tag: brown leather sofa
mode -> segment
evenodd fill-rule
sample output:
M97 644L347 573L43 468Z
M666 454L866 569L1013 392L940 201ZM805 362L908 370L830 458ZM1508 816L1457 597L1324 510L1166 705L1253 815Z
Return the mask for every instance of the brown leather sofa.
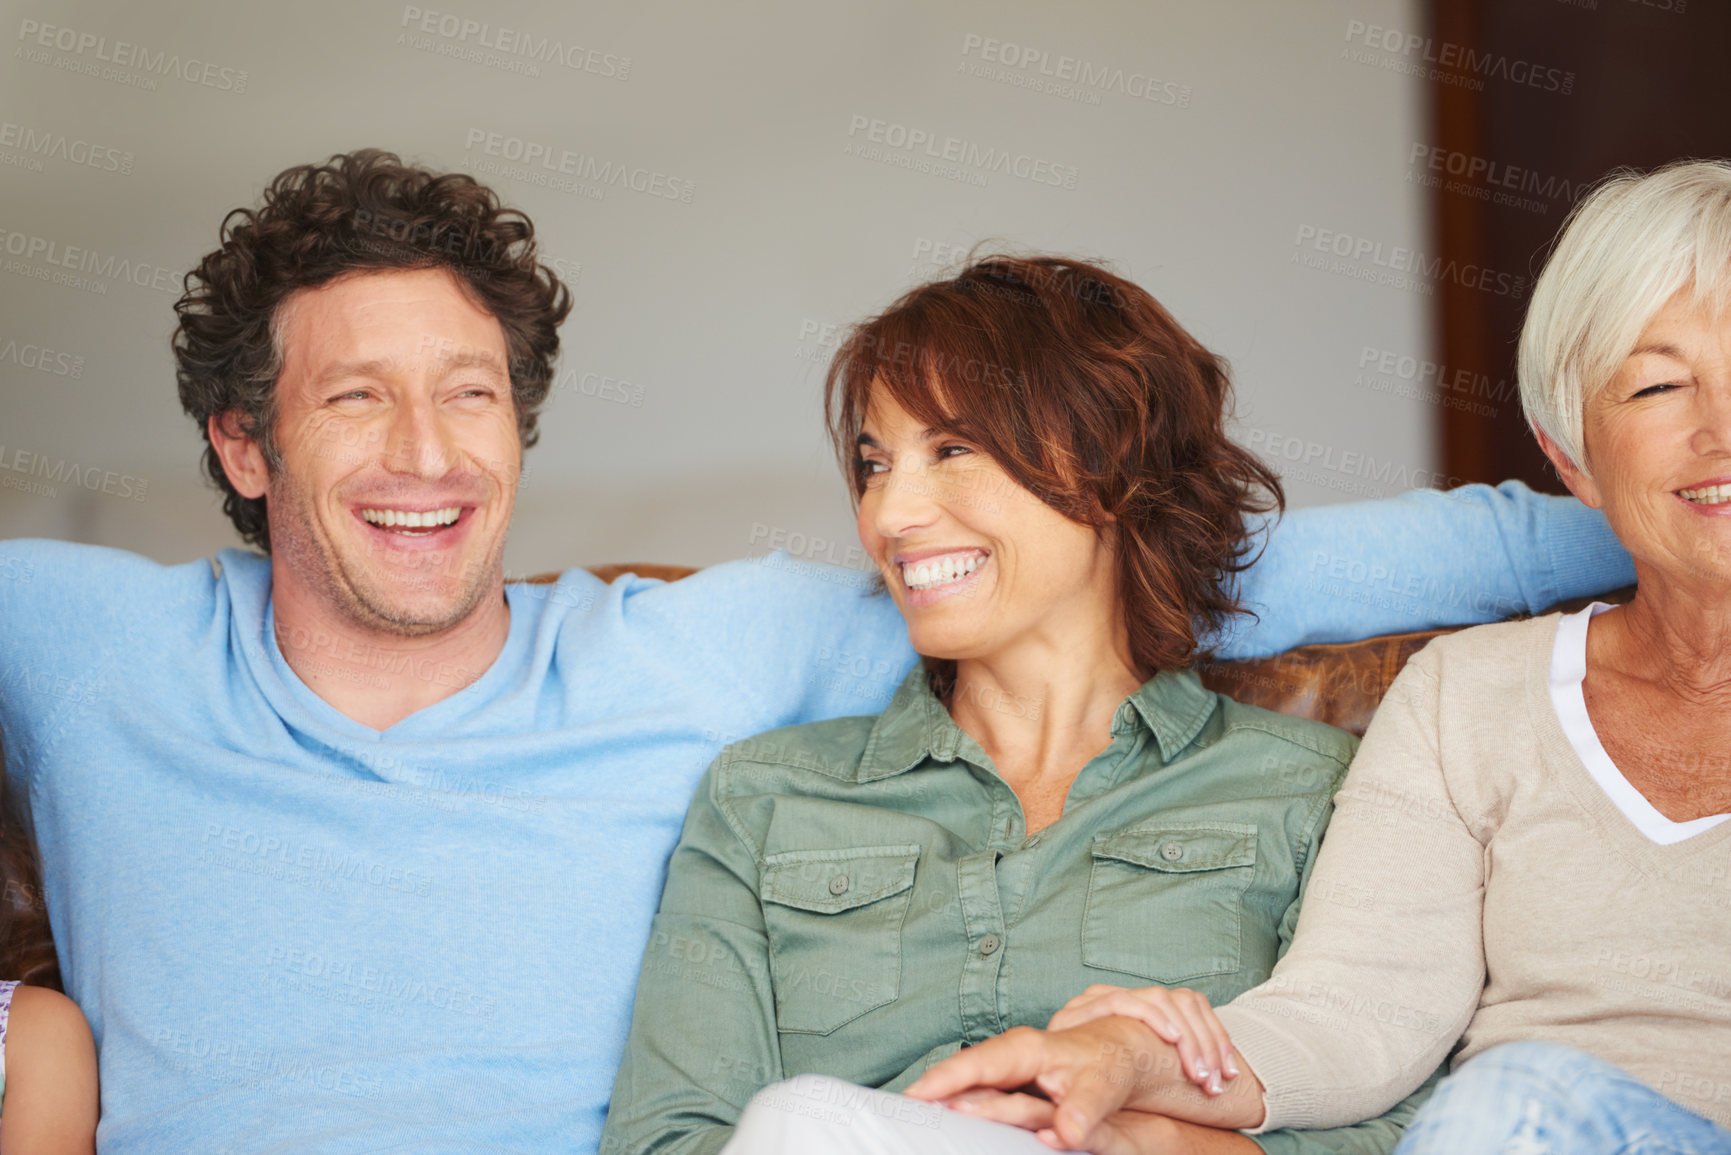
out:
M1306 645L1263 660L1207 662L1198 669L1205 685L1242 702L1283 713L1325 722L1362 736L1386 690L1407 660L1433 638L1454 631L1448 628L1375 637L1354 643ZM696 571L692 567L640 563L591 566L590 571L608 583L627 571L643 577L675 581ZM1597 600L1621 603L1633 596L1633 587L1598 596ZM1552 608L1563 610L1579 608L1592 599L1578 599ZM554 582L558 574L544 574L527 580L538 583Z

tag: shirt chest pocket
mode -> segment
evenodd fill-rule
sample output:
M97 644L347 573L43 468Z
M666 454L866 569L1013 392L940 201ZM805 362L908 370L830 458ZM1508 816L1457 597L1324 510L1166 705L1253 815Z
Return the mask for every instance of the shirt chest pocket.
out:
M1093 842L1090 884L1084 918L1083 961L1087 966L1132 975L1166 985L1239 970L1243 896L1254 878L1258 829L1254 825L1219 822L1156 823L1098 836Z
M897 998L900 977L902 924L909 908L920 847L914 844L774 853L765 857L760 891L768 941L779 1031L826 1034Z

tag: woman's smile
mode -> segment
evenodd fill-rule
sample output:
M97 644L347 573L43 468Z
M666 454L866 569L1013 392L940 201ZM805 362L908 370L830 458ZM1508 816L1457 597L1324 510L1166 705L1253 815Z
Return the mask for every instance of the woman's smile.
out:
M926 606L975 587L981 570L990 561L990 550L975 548L971 549L938 551L921 550L898 554L895 560L908 595L908 606L913 607Z

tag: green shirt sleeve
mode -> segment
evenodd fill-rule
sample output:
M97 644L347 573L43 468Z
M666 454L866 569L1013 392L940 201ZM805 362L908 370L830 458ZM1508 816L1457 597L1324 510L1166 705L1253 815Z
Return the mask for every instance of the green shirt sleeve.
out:
M717 1153L725 1144L754 1092L783 1078L765 930L757 894L759 875L756 851L730 825L714 794L720 759L701 782L670 864L668 881L645 954L625 1054L615 1082L601 1145L602 1155Z

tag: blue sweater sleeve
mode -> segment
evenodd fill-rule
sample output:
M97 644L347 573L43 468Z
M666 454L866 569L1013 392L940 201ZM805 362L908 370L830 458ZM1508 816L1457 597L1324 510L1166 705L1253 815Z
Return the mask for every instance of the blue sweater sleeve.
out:
M1496 486L1470 485L1446 491L1417 490L1389 499L1296 510L1266 528L1266 550L1240 580L1241 600L1257 617L1239 616L1217 645L1219 657L1237 659L1266 656L1308 643L1351 641L1381 634L1493 621L1518 613L1540 613L1561 600L1613 590L1634 583L1633 562L1600 513L1572 498L1541 495L1515 480Z
M716 692L730 695L745 708L740 721L762 728L882 712L915 660L901 613L887 593L873 591L870 573L797 560L780 551L761 558L724 563L656 589L651 597L634 599L628 611L715 680Z
M209 600L214 581L209 560L168 568L140 556L115 549L50 540L0 540L0 728L5 734L9 773L20 787L25 768L37 765L44 745L81 721L102 696L115 691L110 684L146 658L134 645L133 634L141 621L168 616L194 597Z

